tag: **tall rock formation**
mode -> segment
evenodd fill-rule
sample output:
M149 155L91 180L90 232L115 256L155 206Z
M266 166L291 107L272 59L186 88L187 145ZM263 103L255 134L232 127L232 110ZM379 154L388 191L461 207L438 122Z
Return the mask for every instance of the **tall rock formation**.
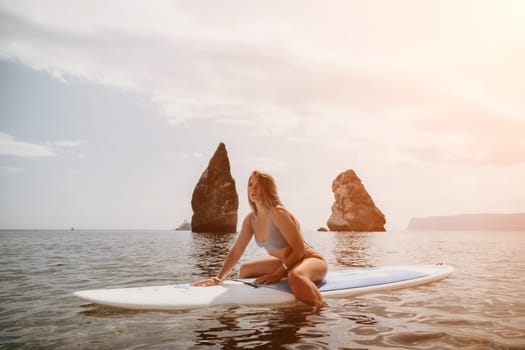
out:
M335 196L335 202L332 207L332 214L328 220L327 225L331 231L385 231L384 225L387 223L384 214L378 209L359 178L354 171L350 169L338 175L332 184L332 190Z
M192 204L193 214L191 222L191 228L193 232L205 233L232 233L236 232L237 222L237 212L239 203L235 185L235 181L231 175L230 165L226 149L224 143L220 143L215 153L211 159L206 169L202 174L193 192L191 204Z

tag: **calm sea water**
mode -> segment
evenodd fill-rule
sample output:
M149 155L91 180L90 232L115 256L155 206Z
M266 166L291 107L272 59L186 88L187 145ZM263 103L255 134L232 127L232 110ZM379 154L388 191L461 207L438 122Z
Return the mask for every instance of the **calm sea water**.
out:
M277 348L300 349L525 349L525 232L399 232L377 233L327 233L305 232L306 239L326 256L331 269L442 262L456 266L456 272L447 279L420 287L343 299L327 299L328 306L319 310L302 305L255 307L236 307L228 306L174 312L126 311L94 305L71 296L73 291L85 289L184 283L216 274L235 235L211 235L169 231L43 231L0 231L0 349L224 349L247 348L256 349ZM250 245L243 259L263 256L265 252Z

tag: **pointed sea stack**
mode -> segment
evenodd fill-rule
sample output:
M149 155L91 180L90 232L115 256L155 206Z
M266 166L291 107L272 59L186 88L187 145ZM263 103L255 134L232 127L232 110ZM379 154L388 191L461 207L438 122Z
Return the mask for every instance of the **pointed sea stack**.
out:
M335 196L335 202L332 207L332 213L327 223L328 228L332 231L351 231L370 232L385 231L384 225L387 223L384 214L378 209L359 178L354 171L350 169L338 175L332 184L332 190Z
M224 143L220 143L215 153L209 162L208 166L201 176L193 192L191 204L193 210L193 214L191 222L191 228L193 232L202 233L232 233L236 232L238 203L238 195L236 191L235 182L231 174L229 161L226 149Z

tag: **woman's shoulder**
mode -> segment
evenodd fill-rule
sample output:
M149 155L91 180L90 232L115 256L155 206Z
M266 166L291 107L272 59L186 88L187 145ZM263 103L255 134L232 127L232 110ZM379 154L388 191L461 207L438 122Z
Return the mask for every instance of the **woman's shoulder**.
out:
M252 228L253 222L254 214L255 213L251 212L247 214L243 220L242 225L242 229L243 231L246 230L250 232L254 229Z
M279 205L275 207L274 207L272 212L273 216L274 216L278 219L290 218L292 215L290 211L286 208L283 206Z
M297 220L293 214L285 207L280 205L281 206L276 206L273 211L273 215L272 217L273 221L277 226L290 224L291 223L295 225L299 230L300 226Z
M250 211L245 217L243 222L251 223L250 222L254 219L255 213L254 215L253 211Z

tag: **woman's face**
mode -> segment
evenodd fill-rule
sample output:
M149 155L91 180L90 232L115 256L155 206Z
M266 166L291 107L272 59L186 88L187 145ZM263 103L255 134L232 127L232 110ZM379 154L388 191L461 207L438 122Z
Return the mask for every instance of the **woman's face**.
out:
M259 182L256 176L252 175L249 180L248 185L248 191L249 199L252 201L256 201L260 199L260 187Z

